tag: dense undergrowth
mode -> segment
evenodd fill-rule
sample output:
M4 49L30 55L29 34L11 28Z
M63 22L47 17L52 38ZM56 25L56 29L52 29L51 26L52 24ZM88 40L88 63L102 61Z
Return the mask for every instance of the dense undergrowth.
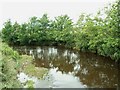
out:
M119 9L120 5L119 0L117 0L115 3L107 7L102 11L100 13L100 11L94 16L91 15L81 14L76 24L73 24L72 20L66 15L62 15L55 18L55 20L50 20L47 15L48 14L44 14L41 18L33 17L27 22L22 24L20 24L16 22L14 24L9 20L4 24L4 28L2 30L2 39L6 42L10 44L25 45L61 45L61 44L68 47L81 50L82 51L88 51L92 52L105 56L110 57L115 60L120 60L120 28L119 30L120 14ZM104 14L105 12L104 19L102 15L104 10Z
M47 74L47 71L49 71L45 68L41 68L43 67L39 68L35 67L35 64L34 66L32 62L33 58L31 56L25 55L19 55L17 51L15 51L11 48L5 43L2 42L1 37L0 40L0 90L5 90L9 88L23 88L25 84L27 87L28 88L33 88L34 81L33 84L29 84L28 82L33 82L28 80L26 82L22 83L19 81L17 75L22 72L26 74L31 77L33 76L39 78L37 79L42 79L45 74Z
M10 88L14 88L12 87L16 88L20 88L21 86L20 82L17 80L17 75L19 67L17 66L19 66L18 61L19 59L20 61L20 57L19 54L15 51L11 50L13 49L11 48L6 44L1 42L3 41L0 39L0 90L3 89Z

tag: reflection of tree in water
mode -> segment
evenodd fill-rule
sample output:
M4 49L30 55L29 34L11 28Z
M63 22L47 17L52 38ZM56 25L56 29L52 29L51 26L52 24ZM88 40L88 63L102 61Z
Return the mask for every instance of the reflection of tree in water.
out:
M61 71L63 73L67 73L72 72L75 76L79 77L80 81L84 84L85 84L90 87L117 87L118 81L118 70L117 65L115 65L113 61L108 58L104 58L99 56L94 55L96 54L86 53L79 53L76 51L68 50L60 48L48 47L43 47L35 48L31 47L27 48L26 47L22 48L23 47L19 48L20 52L24 54L28 54L29 55L31 50L32 54L30 55L33 55L35 59L35 65L39 67L52 68L58 68L58 71Z
M96 87L116 87L116 85L118 82L117 83L118 78L117 73L118 73L117 66L116 68L113 64L107 63L110 62L105 59L107 58L97 57L96 55L92 54L88 55L90 54L81 54L81 61L79 63L81 68L76 75L77 76L81 79L79 80L84 83L85 84L86 84L91 87L93 86Z

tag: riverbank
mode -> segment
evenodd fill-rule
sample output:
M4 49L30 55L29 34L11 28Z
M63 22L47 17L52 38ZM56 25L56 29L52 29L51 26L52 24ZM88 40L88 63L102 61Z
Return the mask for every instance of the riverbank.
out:
M5 88L12 88L12 87L16 88L21 87L21 86L20 82L15 78L17 78L16 75L17 75L18 63L17 63L19 59L20 61L20 57L17 52L14 51L4 43L3 44L1 39L0 41L0 55L1 53L0 60L0 70L1 68L0 73L1 82L0 89Z
M15 51L6 44L2 42L1 38L0 40L0 78L1 82L0 85L0 89L11 88L22 88L24 87L22 83L20 83L20 81L18 79L17 74L21 73L22 72L26 73L29 76L33 76L33 75L38 78L41 79L46 72L47 74L47 69L43 68L39 68L39 69L35 67L32 63L33 58L31 56L23 55L22 56L17 53L19 52ZM34 85L32 85L27 85L31 87L32 86ZM28 82L28 84L29 84L29 81L27 81L24 83Z

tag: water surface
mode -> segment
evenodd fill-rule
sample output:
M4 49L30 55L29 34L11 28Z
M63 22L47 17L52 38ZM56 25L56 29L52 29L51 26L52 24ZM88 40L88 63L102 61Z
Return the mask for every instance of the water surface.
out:
M85 87L92 88L114 88L118 87L119 81L118 81L120 76L118 75L119 73L118 64L109 58L107 58L90 53L85 53L74 50L67 49L60 47L52 47L48 46L36 47L29 47L23 46L21 47L14 47L14 49L18 51L20 54L24 54L31 55L33 58L33 63L34 63L36 67L41 67L48 68L49 71L47 76L45 76L43 80L36 80L34 86L37 88L45 88L49 87L58 88L87 88Z

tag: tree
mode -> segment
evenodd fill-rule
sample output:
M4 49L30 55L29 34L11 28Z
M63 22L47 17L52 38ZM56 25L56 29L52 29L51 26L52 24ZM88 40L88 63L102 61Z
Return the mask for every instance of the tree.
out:
M65 29L71 29L73 27L73 23L71 19L66 15L63 15L56 17L52 24L53 24L53 28L56 30L60 30L61 31Z
M11 36L13 29L12 24L10 20L10 18L8 21L4 23L4 28L2 30L2 36L3 40L9 43L10 42L12 37Z
M50 25L50 21L47 15L48 14L43 14L43 15L39 20L40 25L40 29L44 31L44 30L48 30Z

